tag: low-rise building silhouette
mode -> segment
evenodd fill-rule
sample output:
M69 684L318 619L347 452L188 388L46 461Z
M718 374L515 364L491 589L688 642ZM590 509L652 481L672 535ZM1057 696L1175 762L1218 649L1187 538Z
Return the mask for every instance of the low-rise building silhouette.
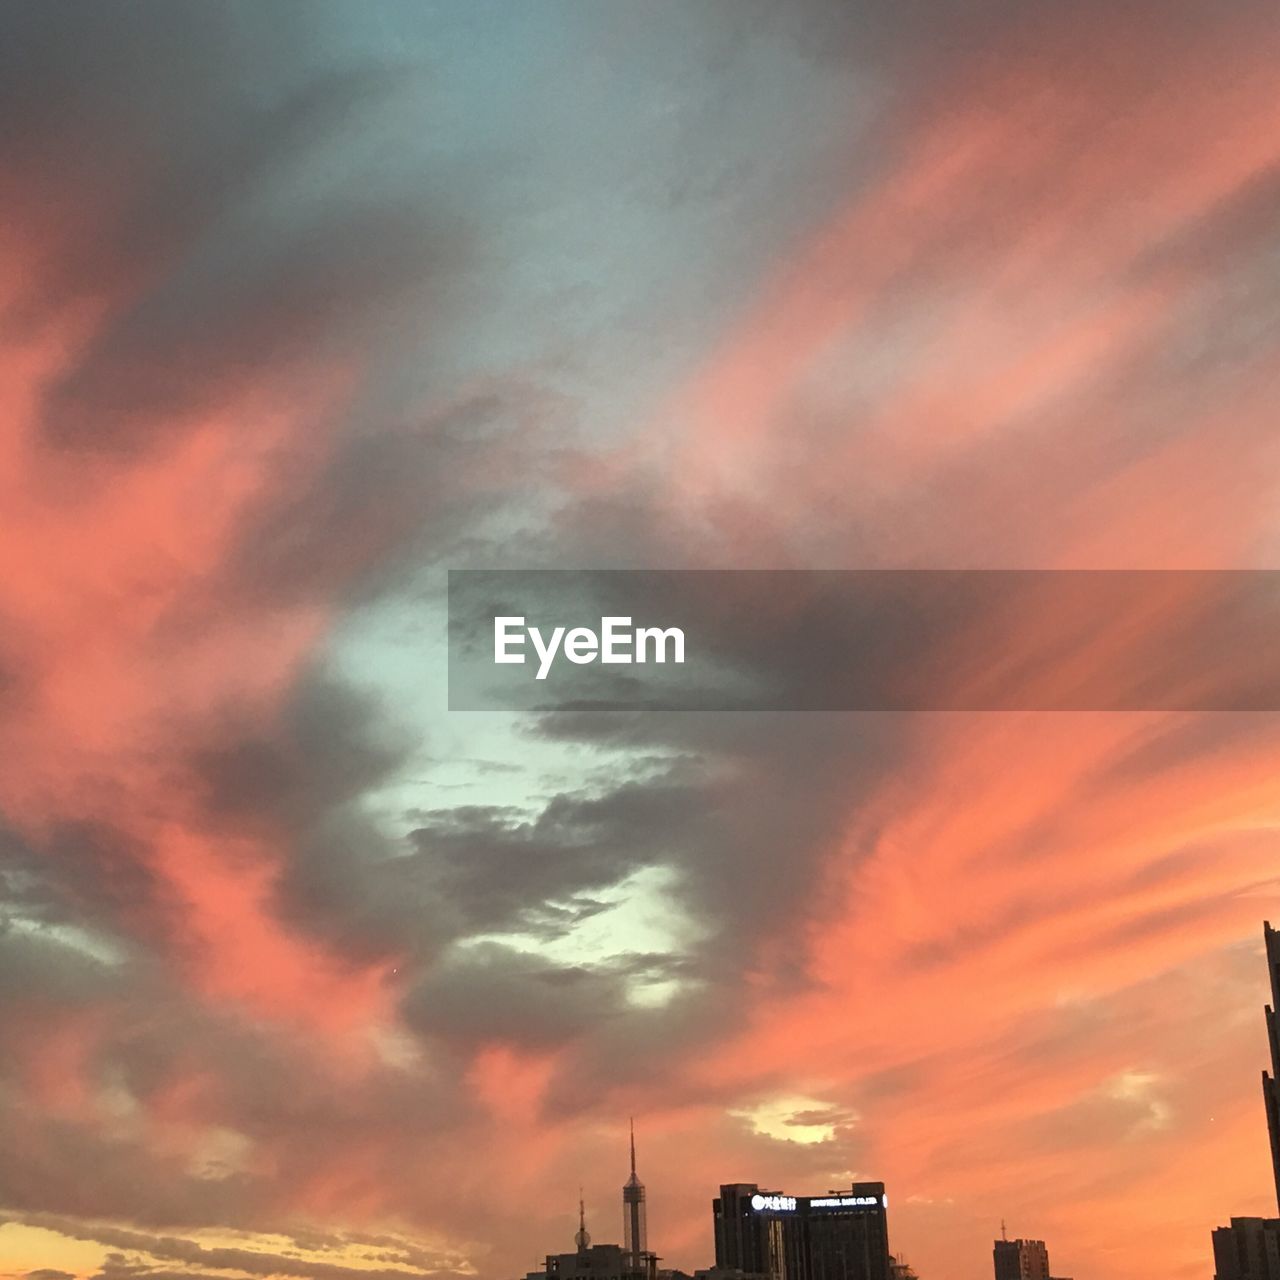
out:
M579 1200L579 1227L574 1237L575 1251L567 1253L546 1255L543 1270L526 1273L525 1280L657 1280L657 1256L647 1252L638 1256L630 1249L617 1244L593 1244L586 1226L584 1202Z

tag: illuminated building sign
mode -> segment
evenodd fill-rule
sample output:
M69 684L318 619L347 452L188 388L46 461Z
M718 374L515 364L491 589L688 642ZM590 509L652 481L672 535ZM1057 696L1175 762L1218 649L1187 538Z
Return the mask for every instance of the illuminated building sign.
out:
M758 1211L791 1212L797 1209L797 1199L791 1196L755 1193L752 1197L750 1202L753 1210Z
M755 1212L796 1212L800 1210L822 1210L860 1208L887 1208L887 1195L852 1194L822 1197L802 1198L778 1194L756 1193L751 1197L750 1204Z

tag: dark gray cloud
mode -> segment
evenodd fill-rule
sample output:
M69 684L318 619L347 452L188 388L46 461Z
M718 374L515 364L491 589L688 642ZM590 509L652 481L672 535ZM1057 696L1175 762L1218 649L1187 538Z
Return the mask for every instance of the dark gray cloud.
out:
M459 807L428 815L431 820L412 834L421 859L435 870L440 890L457 912L464 929L483 931L509 927L544 904L610 887L643 867L681 861L683 851L696 847L703 798L697 788L677 778L663 781L626 783L603 794L555 795L533 819L515 818L494 809Z
M445 249L407 195L395 205L326 209L320 221L286 226L263 244L250 228L225 227L211 246L168 276L165 283L108 326L71 372L50 389L45 407L46 437L59 448L129 450L154 435L169 433L202 415L236 403L267 381L285 393L292 379L298 397L315 378L317 368L361 359L363 344L375 336L359 327L373 311L394 307L398 294L422 288L435 262L445 260Z
M521 375L485 383L425 412L393 401L374 376L349 414L353 420L313 483L293 490L248 517L227 570L226 591L235 602L273 608L298 600L323 600L355 607L396 594L417 591L425 568L495 549L480 527L497 499L509 504L513 514L520 512L519 486L544 477L547 467L537 454L562 407L543 384Z
M698 918L723 925L725 942L741 930L787 931L795 913L813 911L810 877L859 800L893 769L903 745L904 725L892 717L877 715L726 713L722 715L571 713L550 714L538 721L538 731L553 739L647 749L659 744L694 764L687 804L696 817L676 845L672 862L686 878L682 894ZM630 839L643 842L646 834L637 826ZM775 874L779 858L785 859L786 875Z
M0 69L0 108L14 125L4 136L18 225L35 224L29 299L15 301L10 323L28 325L83 297L106 298L116 305L45 395L45 439L63 450L127 455L269 386L278 396L303 397L321 370L363 372L380 342L394 343L407 320L400 305L412 297L417 325L461 261L467 236L438 185L411 165L375 164L391 147L407 97L419 110L426 69L381 58L341 57L321 33L334 21L334 10L284 3L267 15L252 5L230 4L213 13L191 3L136 5L125 20L108 20L91 6L74 4L54 15L42 6L18 3L5 7L7 65Z
M562 1047L589 1031L596 1032L607 1019L625 1017L626 1001L622 977L613 966L558 966L537 956L489 943L480 943L461 956L435 966L407 1000L403 1011L410 1024L429 1036L438 1037L466 1046L513 1042L532 1047Z
M414 743L392 724L389 715L371 696L337 682L321 669L300 679L276 723L262 724L253 719L238 725L233 711L212 744L192 751L191 766L200 780L209 816L233 826L239 821L275 822L298 827L323 815L326 810L346 805L399 766Z
M45 310L74 294L136 285L178 263L245 197L299 163L299 159L394 87L394 72L377 65L331 67L298 58L314 25L298 5L282 4L268 21L251 5L232 3L215 13L194 4L140 3L126 20L110 19L90 4L73 3L57 11L20 0L5 7L5 61L0 74L0 103L14 126L3 139L18 210L58 214L44 228L60 238L56 253L35 276L32 305Z

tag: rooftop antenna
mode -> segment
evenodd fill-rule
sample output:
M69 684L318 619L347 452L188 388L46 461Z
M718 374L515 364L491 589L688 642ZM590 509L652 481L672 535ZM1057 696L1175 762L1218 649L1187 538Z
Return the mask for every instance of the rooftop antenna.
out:
M634 1118L629 1116L630 1134L630 1170L633 1177L636 1175L636 1159L635 1148L634 1125Z
M578 1250L584 1252L588 1249L591 1239L585 1225L585 1207L582 1189L580 1185L579 1214L579 1228L574 1238Z
M1008 1240L1007 1233L1005 1221L1006 1220L1002 1219L1001 1226L1001 1236L1003 1242Z

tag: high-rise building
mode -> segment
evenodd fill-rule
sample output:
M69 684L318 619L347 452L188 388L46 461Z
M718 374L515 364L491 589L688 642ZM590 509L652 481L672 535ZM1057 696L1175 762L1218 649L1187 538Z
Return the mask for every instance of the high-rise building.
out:
M633 1267L640 1269L642 1256L647 1253L647 1235L645 1193L644 1185L637 1176L634 1125L632 1121L630 1132L630 1175L622 1190L624 1218L624 1248L631 1257Z
M751 1208L751 1198L760 1192L757 1184L727 1184L720 1187L720 1197L713 1202L715 1238L715 1262L717 1270L740 1272L751 1275L764 1275L770 1273L770 1259L780 1251L780 1233L776 1232L773 1220L758 1215ZM776 1233L779 1239L776 1243L770 1238Z
M1268 1122L1274 1178L1278 1208L1280 1208L1280 1083L1280 998L1280 932L1264 922L1264 938L1269 971L1272 1000L1265 1010L1271 1061L1271 1072L1263 1071L1263 1090Z
M855 1183L846 1191L833 1191L821 1196L799 1196L761 1191L757 1184L725 1184L713 1205L717 1269L767 1277L771 1280L890 1280L891 1270L887 1231L887 1200L883 1183Z
M1216 1280L1280 1280L1280 1219L1232 1218L1229 1227L1219 1228L1213 1232L1213 1248Z
M994 1242L994 1270L995 1280L1050 1280L1049 1262L1046 1243L1039 1240L1003 1238Z
M1216 1280L1280 1280L1280 1219L1233 1217L1229 1226L1215 1229L1213 1235ZM1272 1002L1264 1008L1272 1069L1262 1073L1263 1093L1267 1116L1277 1204L1280 1208L1280 1088L1280 1076L1280 933L1264 921L1264 941L1269 973Z

